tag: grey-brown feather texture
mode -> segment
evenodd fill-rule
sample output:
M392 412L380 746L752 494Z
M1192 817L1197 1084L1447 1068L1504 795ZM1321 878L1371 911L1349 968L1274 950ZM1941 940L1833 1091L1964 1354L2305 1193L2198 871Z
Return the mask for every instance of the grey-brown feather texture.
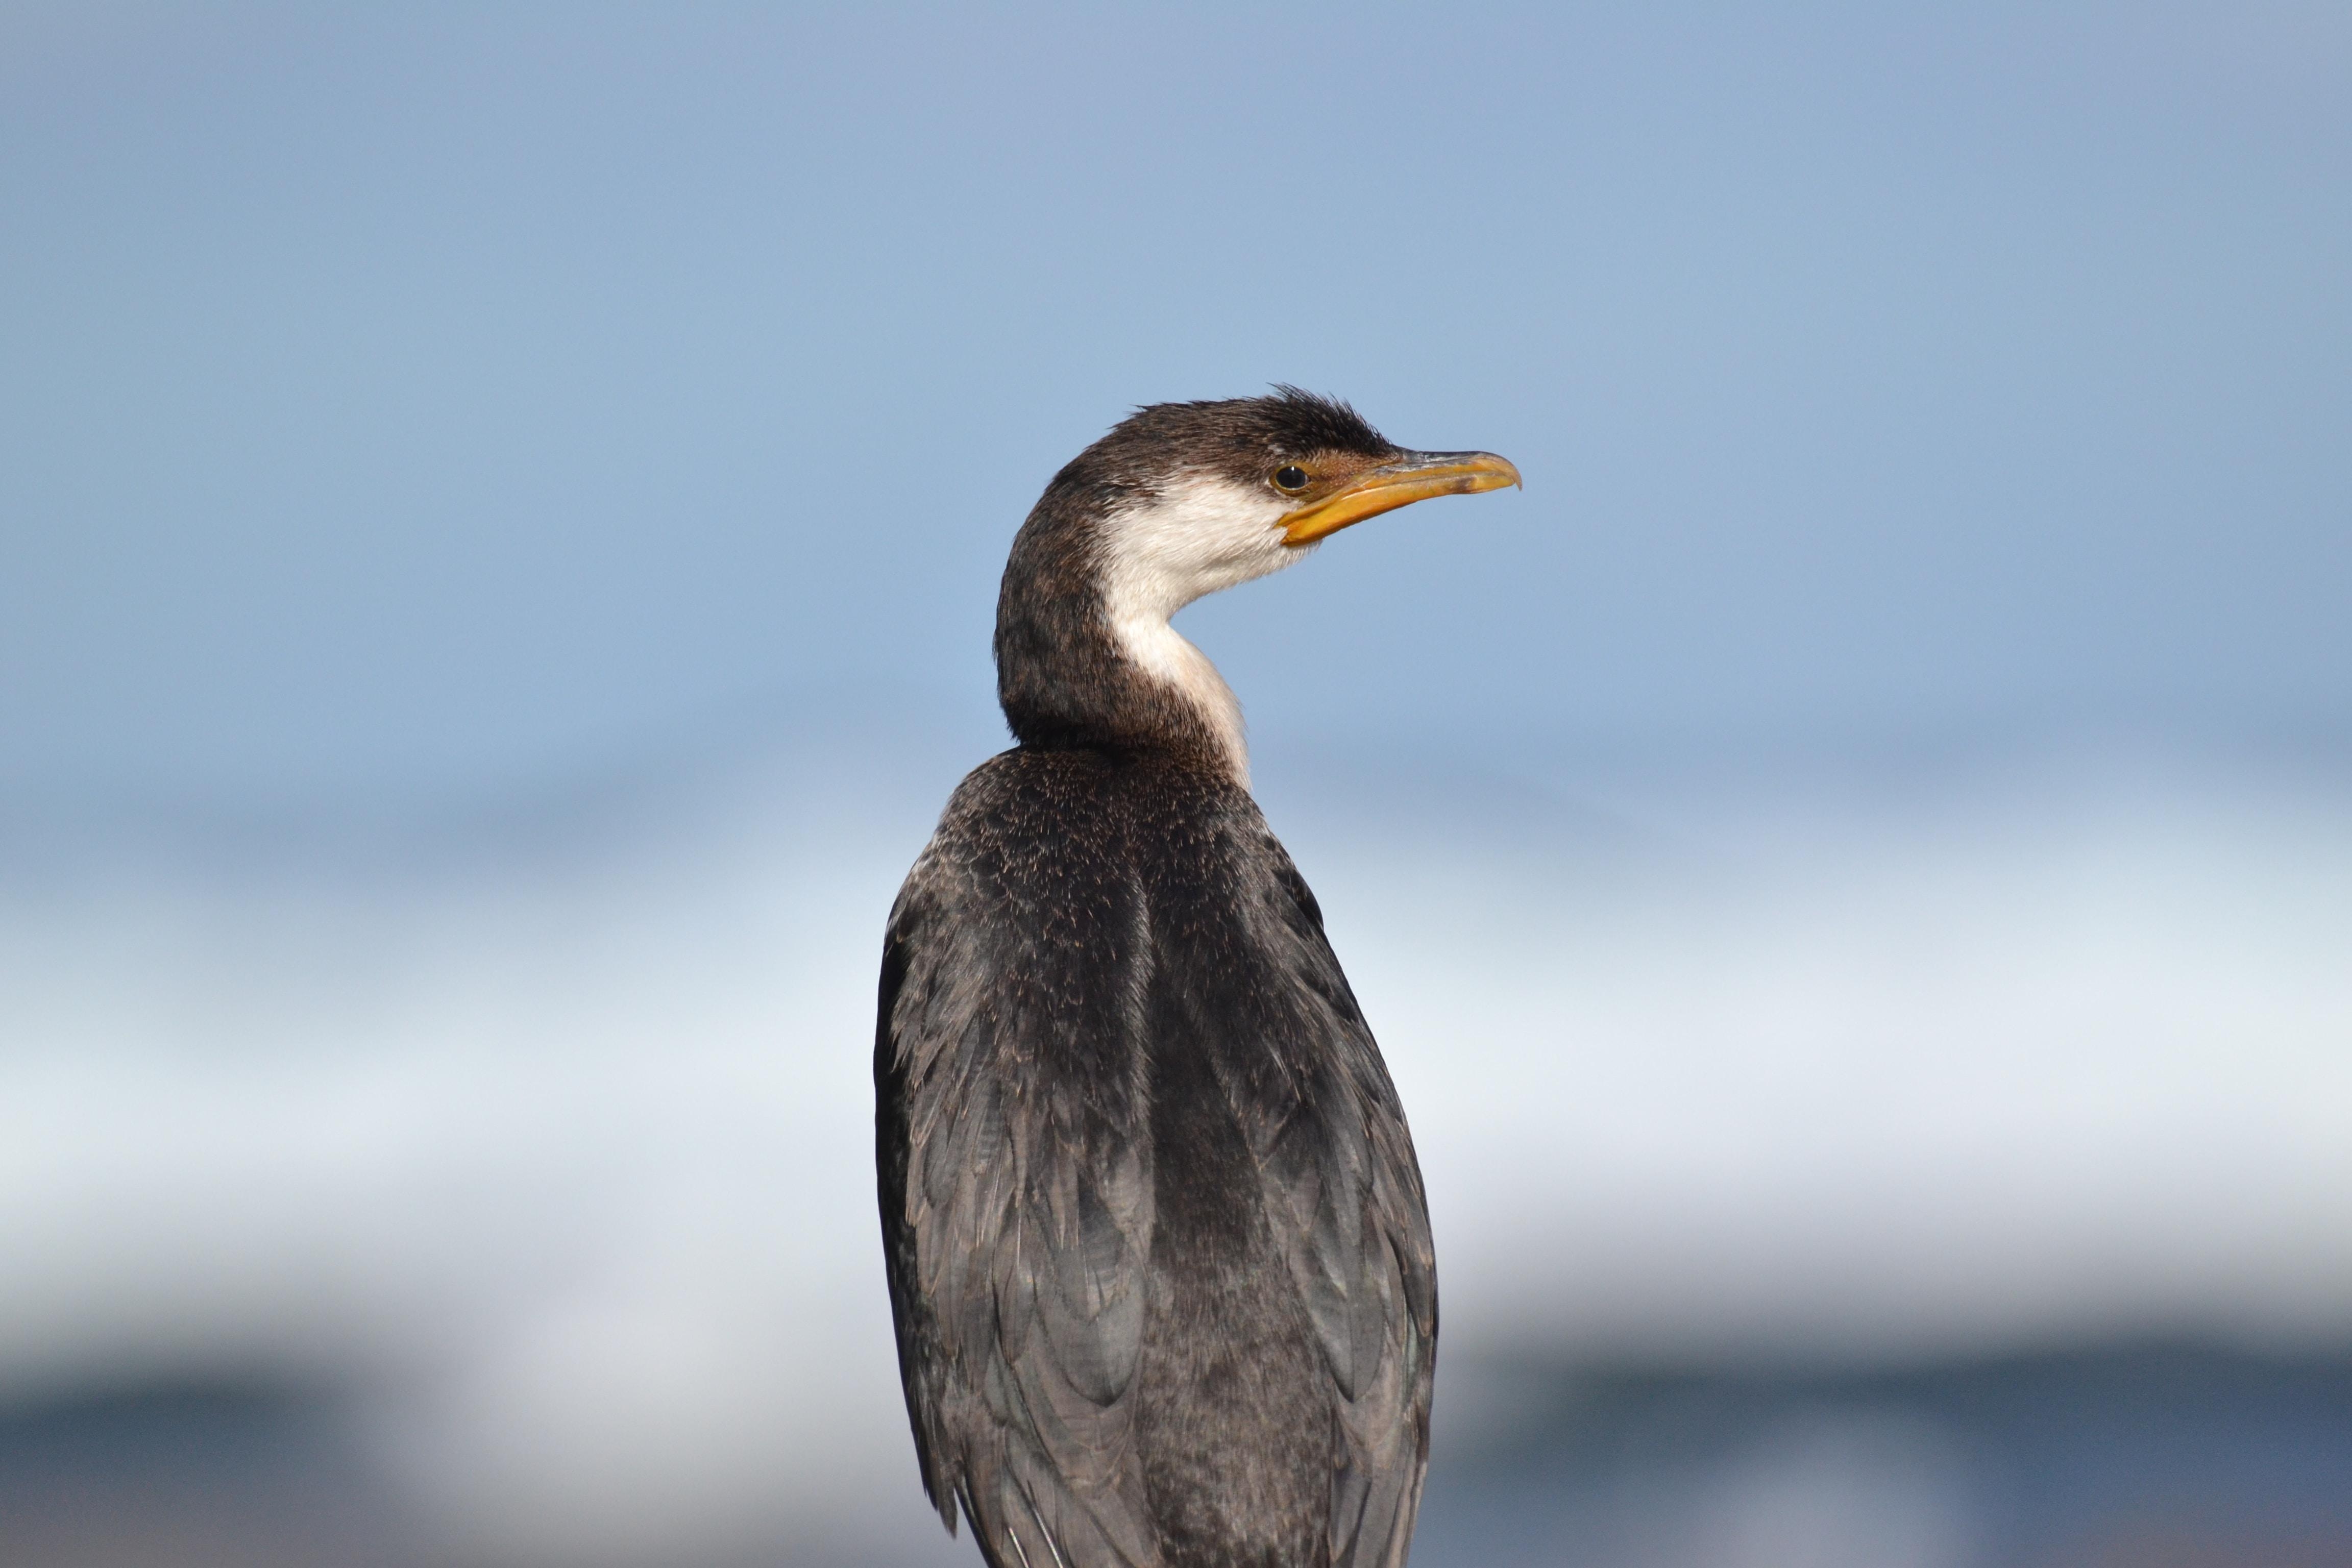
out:
M1183 753L1078 748L1005 752L966 779L898 898L887 942L876 1059L882 1219L906 1392L927 1490L951 1527L960 1505L995 1568L1293 1568L1403 1563L1425 1463L1436 1322L1434 1268L1419 1175L1397 1098L1302 881L1244 790Z
M1212 718L1137 660L1115 631L1103 584L1123 536L1108 520L1207 475L1244 493L1288 462L1360 464L1397 450L1346 406L1286 389L1272 397L1141 409L1058 473L1016 538L1003 581L995 645L1001 701L1019 745L966 778L898 897L887 937L875 1062L882 1222L905 1390L926 1491L952 1531L961 1510L994 1568L1396 1568L1404 1562L1425 1463L1437 1317L1433 1264L1420 1179L1397 1098L1304 883L1250 799Z

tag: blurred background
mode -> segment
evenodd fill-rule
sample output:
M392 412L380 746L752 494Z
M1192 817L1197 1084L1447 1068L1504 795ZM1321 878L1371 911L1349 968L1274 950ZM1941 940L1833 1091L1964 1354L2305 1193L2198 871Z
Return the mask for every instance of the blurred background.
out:
M1002 743L987 645L1005 544L1049 474L1134 404L1300 384L1345 395L1403 444L1507 453L1526 492L1399 513L1182 618L1249 706L1260 798L1320 897L1414 1119L1445 1271L1438 1439L1417 1563L1677 1568L2352 1564L2352 13L2335 4L1434 7L286 6L13 0L0 33L0 1563L641 1568L977 1563L924 1509L898 1395L870 1205L870 996L884 912L954 781Z

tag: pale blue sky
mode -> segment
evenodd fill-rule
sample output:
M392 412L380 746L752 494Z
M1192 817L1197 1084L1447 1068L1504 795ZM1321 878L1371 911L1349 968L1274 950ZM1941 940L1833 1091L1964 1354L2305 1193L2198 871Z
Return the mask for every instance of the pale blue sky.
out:
M0 797L299 798L491 794L912 697L984 729L994 583L1010 533L1052 469L1137 401L1244 393L1281 379L1346 395L1402 443L1502 450L1528 474L1525 495L1422 507L1348 534L1302 569L1190 613L1265 734L1424 744L1523 731L1581 745L2084 727L2185 739L2352 727L2352 15L2332 5L2103 6L1012 9L173 6L16 5L0 28Z

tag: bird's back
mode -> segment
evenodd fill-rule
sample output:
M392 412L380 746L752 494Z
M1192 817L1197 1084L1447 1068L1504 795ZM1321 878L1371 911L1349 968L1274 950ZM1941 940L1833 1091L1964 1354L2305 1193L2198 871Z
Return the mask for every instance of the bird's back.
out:
M1423 1467L1435 1323L1434 1274L1419 1177L1397 1100L1304 886L1244 790L1215 771L1166 757L1021 750L1003 754L967 778L899 897L886 950L876 1062L883 1223L907 1394L927 1488L951 1524L959 1500L998 1568L1228 1568L1402 1563Z

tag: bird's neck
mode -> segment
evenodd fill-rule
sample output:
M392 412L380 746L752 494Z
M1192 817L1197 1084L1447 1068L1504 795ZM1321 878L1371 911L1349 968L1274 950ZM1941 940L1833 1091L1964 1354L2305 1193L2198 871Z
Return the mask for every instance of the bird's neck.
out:
M1171 626L1169 616L1143 606L1121 605L1113 601L1105 606L1113 641L1123 661L1164 699L1171 696L1187 711L1188 728L1206 730L1224 766L1245 789L1248 783L1248 760L1244 720L1239 701L1207 655Z
M1033 548L1025 531L1008 566L1001 596L995 644L1001 702L1014 737L1025 746L1052 750L1094 749L1117 753L1157 752L1222 772L1246 788L1247 758L1240 705L1208 658L1169 624L1173 607L1150 587L1101 571L1088 552Z

